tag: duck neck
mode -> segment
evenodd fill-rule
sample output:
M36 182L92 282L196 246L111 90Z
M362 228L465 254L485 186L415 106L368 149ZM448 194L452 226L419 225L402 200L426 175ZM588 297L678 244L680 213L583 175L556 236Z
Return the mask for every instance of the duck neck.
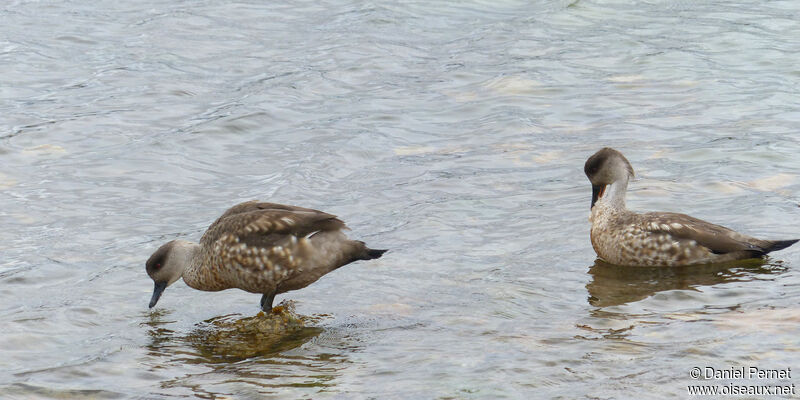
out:
M182 266L183 268L181 275L187 285L194 287L198 279L198 270L200 266L199 260L201 247L198 243L182 240L176 241L176 245L172 250L170 256L177 264Z
M604 196L599 201L605 206L614 209L626 209L626 201L625 203L627 189L629 178L627 177L616 181L607 186Z

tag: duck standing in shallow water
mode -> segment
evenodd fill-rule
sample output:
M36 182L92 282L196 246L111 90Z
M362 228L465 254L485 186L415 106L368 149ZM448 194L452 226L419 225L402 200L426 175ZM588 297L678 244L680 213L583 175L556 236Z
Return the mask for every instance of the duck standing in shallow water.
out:
M598 256L606 262L629 266L678 266L714 263L760 257L770 252L788 247L799 240L784 240L774 241L757 239L734 231L684 214L661 212L638 214L626 209L625 199L628 182L634 174L631 164L619 151L611 148L603 148L590 157L585 163L584 170L592 185L591 218L591 243Z
M203 235L199 244L183 240L173 240L161 246L146 262L146 271L156 284L149 307L154 308L165 288L182 277L187 285L198 290L213 291L235 288L262 294L261 309L270 312L275 294L304 288L329 272L354 261L379 258L386 250L369 249L363 242L348 239L341 230L348 229L336 216L315 210L293 206L253 201L249 201L233 206L214 222Z

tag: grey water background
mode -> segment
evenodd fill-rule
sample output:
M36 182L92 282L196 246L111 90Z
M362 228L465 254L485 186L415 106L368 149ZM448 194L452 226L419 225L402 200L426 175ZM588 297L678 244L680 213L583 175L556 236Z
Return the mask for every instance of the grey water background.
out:
M0 13L0 398L630 398L632 390L647 398L685 397L691 367L799 368L800 246L776 253L763 265L686 269L624 269L597 263L588 238L590 189L582 170L585 159L603 145L623 151L638 172L629 194L629 207L639 210L681 211L765 238L799 238L800 4L793 1L409 1L405 2L303 1L51 1L4 1ZM323 209L347 220L352 236L389 251L382 259L345 266L305 289L277 297L294 300L299 314L313 316L319 330L267 349L235 357L205 348L195 335L208 319L226 315L251 316L257 312L259 296L233 290L206 294L177 283L167 290L154 312L146 308L152 288L143 263L159 244L178 237L195 240L226 207L251 198ZM747 381L751 385L800 383L791 381Z

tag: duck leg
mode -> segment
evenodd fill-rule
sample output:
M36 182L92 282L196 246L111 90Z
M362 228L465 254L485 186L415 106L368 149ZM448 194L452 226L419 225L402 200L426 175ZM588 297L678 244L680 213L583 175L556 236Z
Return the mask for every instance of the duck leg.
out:
M267 312L271 312L272 308L272 304L274 300L275 295L274 291L270 293L263 294L263 295L260 302L261 308L263 311Z

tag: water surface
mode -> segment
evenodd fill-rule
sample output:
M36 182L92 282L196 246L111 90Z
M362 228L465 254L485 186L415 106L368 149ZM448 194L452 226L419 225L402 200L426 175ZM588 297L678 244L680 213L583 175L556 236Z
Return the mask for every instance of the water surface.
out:
M588 238L590 189L582 170L584 160L603 145L623 150L638 173L628 200L631 209L680 211L767 238L797 238L800 106L800 7L793 1L351 2L347 1L270 3L213 1L57 2L11 1L0 6L0 305L0 398L628 398L631 387L655 397L684 397L692 366L798 368L800 305L800 247L777 252L766 263L686 270L622 269L597 262ZM305 289L277 297L294 300L298 313L313 318L310 328L270 344L209 343L216 321L254 316L260 297L235 290L204 294L179 283L168 289L154 311L146 309L152 287L143 263L159 244L175 238L195 240L226 207L252 198L331 211L348 222L353 237L392 251L379 260L348 265Z

